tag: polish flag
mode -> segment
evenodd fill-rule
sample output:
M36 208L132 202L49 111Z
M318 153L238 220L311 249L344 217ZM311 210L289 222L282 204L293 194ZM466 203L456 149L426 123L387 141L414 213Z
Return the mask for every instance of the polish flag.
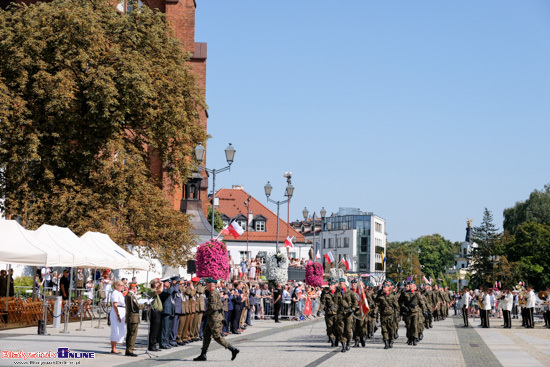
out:
M363 318L365 317L364 316L368 314L370 310L366 296L364 290L362 281L359 281L355 290L354 291L356 297L358 301L358 305L362 313Z
M427 284L431 284L431 283L424 275L423 277L423 281Z
M287 238L286 238L284 243L284 247L287 247L294 248L292 241L292 240L288 235Z
M329 251L328 253L324 255L325 258L328 264L329 263L334 262L334 258L331 252Z
M316 259L320 259L321 257L319 249L316 254L315 260Z
M341 261L342 262L343 262L346 267L347 272L348 271L350 270L350 266L351 264L349 260L350 259L348 259L344 256Z
M235 221L222 230L222 234L226 228L228 232L236 239L241 236L244 232L243 228L236 222Z

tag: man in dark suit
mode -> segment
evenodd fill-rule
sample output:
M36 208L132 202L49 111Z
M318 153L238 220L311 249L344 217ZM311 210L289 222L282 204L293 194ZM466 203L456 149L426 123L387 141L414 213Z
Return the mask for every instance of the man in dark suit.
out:
M164 286L163 292L159 295L163 306L161 326L160 341L160 349L170 349L171 347L169 341L171 331L174 318L174 300L172 295L175 291L175 288L171 288L170 280L171 279L167 278L163 280Z
M182 297L180 288L179 283L180 279L179 275L171 277L173 291L172 296L174 303L174 317L170 336L169 343L171 347L178 347L179 345L177 341L177 337L178 333L180 318L183 313Z
M135 357L138 355L133 352L138 331L140 321L139 316L139 310L145 306L143 305L139 305L135 296L137 289L137 283L130 283L129 287L128 292L125 297L126 319L127 326L126 343L126 348L125 355Z

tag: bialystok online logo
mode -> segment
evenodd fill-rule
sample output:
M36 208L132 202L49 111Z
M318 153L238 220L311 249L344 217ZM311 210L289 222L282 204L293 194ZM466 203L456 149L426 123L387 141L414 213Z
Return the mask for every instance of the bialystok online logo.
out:
M69 348L58 348L57 352L52 351L44 352L26 352L20 351L16 352L10 351L1 351L1 359L21 359L25 360L32 359L91 359L95 358L95 352L71 352Z

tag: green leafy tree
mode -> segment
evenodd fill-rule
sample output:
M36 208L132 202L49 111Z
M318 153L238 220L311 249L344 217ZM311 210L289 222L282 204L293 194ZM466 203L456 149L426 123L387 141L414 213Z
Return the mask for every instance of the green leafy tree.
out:
M504 230L510 232L511 234L515 234L517 230L523 223L532 222L550 225L550 184L546 184L543 190L535 190L530 194L528 199L522 202L517 202L514 207L505 209L503 213L504 217L503 226Z
M498 228L494 225L492 213L485 207L482 221L479 226L473 227L472 232L473 241L478 245L471 256L472 281L475 287L491 284L496 280L494 270L499 260L499 255L503 254Z
M148 255L157 257L166 265L183 265L191 254L190 249L194 242L188 217L173 209L165 194L181 184L194 168L191 159L194 147L207 136L200 122L200 111L206 107L195 78L186 63L188 58L163 15L146 7L123 15L108 0L57 0L28 6L18 6L0 12L0 161L3 165L0 175L0 197L5 197L2 209L9 215L21 217L32 230L44 223L69 227L79 235L89 230L107 232L117 243L140 245L140 249Z
M216 209L214 215L214 228L216 232L220 232L223 229L224 225L220 212ZM211 223L212 213L212 207L208 205L207 215L207 219L209 223Z
M412 242L413 247L421 250L419 257L420 262L423 267L424 273L430 277L436 278L436 275L443 274L454 264L454 256L456 252L455 244L449 240L438 234L432 234L434 235L422 236Z

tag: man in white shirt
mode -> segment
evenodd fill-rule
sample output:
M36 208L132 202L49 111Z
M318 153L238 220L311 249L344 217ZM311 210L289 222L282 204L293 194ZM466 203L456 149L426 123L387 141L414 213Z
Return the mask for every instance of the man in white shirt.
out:
M501 297L501 308L503 312L504 324L504 328L511 328L512 323L511 320L511 312L513 305L514 301L514 297L512 293L510 288L505 288L504 293Z
M460 305L462 310L464 323L464 327L468 327L469 326L468 321L468 313L469 307L471 300L471 296L468 287L464 287L462 291L462 294L460 300Z
M526 302L527 300L526 309L526 315L527 317L526 322L526 327L529 328L534 328L534 308L536 304L536 296L531 285L528 285L527 287Z
M484 328L489 328L490 326L489 318L492 307L491 306L491 301L490 292L489 290L485 288L482 295L483 299L483 307L481 311L481 313L483 313L482 323L481 327Z

